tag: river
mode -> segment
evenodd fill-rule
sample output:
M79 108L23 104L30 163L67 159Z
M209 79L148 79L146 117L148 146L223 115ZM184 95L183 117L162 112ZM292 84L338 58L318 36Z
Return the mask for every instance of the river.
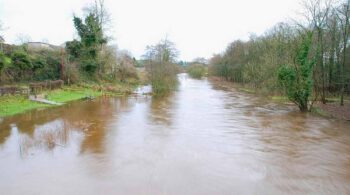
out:
M226 89L205 79L201 80L190 79L186 74L179 75L180 84L178 90L166 97L154 97L141 95L119 98L99 98L92 101L79 101L58 107L33 111L0 120L0 194L129 194L133 195L152 194L219 194L350 194L350 122L329 119L298 112L295 107L273 103L263 97L240 92L234 89Z

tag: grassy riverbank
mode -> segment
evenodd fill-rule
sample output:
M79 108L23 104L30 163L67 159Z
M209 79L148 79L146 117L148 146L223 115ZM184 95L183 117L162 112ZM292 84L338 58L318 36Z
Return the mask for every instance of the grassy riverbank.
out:
M23 96L1 96L0 99L0 117L2 117L14 115L20 113L26 112L26 111L39 108L50 107L50 105L38 103L36 102L30 101L27 97Z
M102 95L115 96L125 95L131 93L137 85L135 84L118 83L111 85L103 84L105 85L89 84L85 84L70 86L66 86L61 89L54 90L50 91L45 91L42 93L48 100L53 101L59 103L65 103L81 99L88 97L97 97ZM23 95L6 95L4 96L0 96L0 117L4 117L26 112L30 110L41 108L54 107L51 105L30 101L27 96Z

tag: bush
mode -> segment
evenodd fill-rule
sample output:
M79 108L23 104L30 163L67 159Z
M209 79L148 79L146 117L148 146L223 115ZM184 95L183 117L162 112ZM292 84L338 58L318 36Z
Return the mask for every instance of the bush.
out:
M138 77L137 72L135 67L131 65L132 66L125 64L121 64L118 68L118 72L117 76L120 80L120 81L124 82L127 78L133 78L137 79Z
M34 76L32 80L40 80L38 81L47 80L53 80L58 79L60 78L60 74L61 58L60 53L56 51L40 51L42 52L32 54L32 58L33 66L32 70Z
M204 65L198 64L193 64L188 67L187 68L187 72L191 77L200 79L201 78L206 75L207 70L206 72L206 67Z
M32 62L29 56L25 51L17 50L12 54L11 58L12 60L12 65L16 68L21 69L19 70L24 70L31 69L33 67Z
M161 94L167 93L176 88L178 84L177 75L177 68L175 64L169 63L153 63L152 66L150 74L150 78L152 86L153 93L163 95Z
M309 55L312 38L312 33L308 33L302 37L302 41L297 51L296 56L296 61L294 65L285 65L279 68L278 73L278 80L285 90L287 95L290 100L294 102L298 106L301 111L308 111L308 102L312 92L312 77L313 65L315 64L314 60L309 60Z
M91 59L86 59L88 60L83 60L82 63L82 67L83 71L87 72L91 77L94 73L95 73L98 66L98 64L95 60Z
M75 64L73 63L71 64L67 64L64 69L64 78L63 78L68 85L73 84L78 82L80 78L79 75L79 71Z
M0 75L2 71L5 67L6 66L10 64L11 63L11 59L1 52L0 53Z

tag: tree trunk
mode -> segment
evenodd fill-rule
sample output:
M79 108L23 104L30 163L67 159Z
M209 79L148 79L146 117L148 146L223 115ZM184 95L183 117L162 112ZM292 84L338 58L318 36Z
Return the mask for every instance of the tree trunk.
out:
M303 112L308 112L309 111L307 101L306 103L300 104L299 107L300 111Z
M321 100L324 105L326 103L325 92L325 70L323 60L323 45L322 30L320 29L318 29L318 44L319 50L318 59L318 63L319 67L321 67L322 86Z
M341 96L340 105L343 106L344 106L344 101L345 83L345 72L346 57L347 45L349 34L348 30L349 26L349 10L350 2L348 1L346 5L345 16L345 24L343 32L343 60L341 68Z

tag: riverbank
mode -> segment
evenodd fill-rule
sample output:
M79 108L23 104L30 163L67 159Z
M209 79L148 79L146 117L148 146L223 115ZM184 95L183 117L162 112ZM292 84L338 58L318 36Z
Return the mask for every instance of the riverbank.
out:
M321 194L325 192L334 192L334 194L349 194L350 172L349 166L350 152L350 123L298 112L298 108L291 109L258 95L241 92L236 87L223 88L205 79L193 79L185 75L179 75L179 88L175 92L163 97L145 96L106 99L102 98L95 101L77 101L57 107L30 112L5 118L0 123L0 150L2 173L0 177L2 194L50 194L54 190L58 194L97 194L102 190L107 194L185 194L257 194L283 194L287 193L304 194ZM55 183L49 175L55 175ZM14 180L19 187L13 187Z
M345 101L344 106L340 106L339 104L340 100L336 99L329 99L329 102L327 104L323 104L319 102L317 102L313 105L312 112L314 114L324 117L350 121L350 102L349 98L346 98ZM282 95L276 94L266 94L266 93L250 87L226 81L224 79L217 77L209 77L209 80L214 83L223 88L228 90L234 88L234 89L245 93L254 94L260 95L265 97L270 101L282 104L289 105L294 105L287 97Z
M97 97L104 95L113 96L121 96L126 95L132 93L134 89L138 86L136 83L121 83L107 84L85 83L81 83L81 84L69 86L64 86L63 88L50 91L44 91L41 93L47 100L55 102L64 104L69 102L86 98ZM56 105L52 105L36 102L29 100L28 95L5 95L0 97L0 117L5 117L26 112L35 109L45 108L49 107L58 106Z

